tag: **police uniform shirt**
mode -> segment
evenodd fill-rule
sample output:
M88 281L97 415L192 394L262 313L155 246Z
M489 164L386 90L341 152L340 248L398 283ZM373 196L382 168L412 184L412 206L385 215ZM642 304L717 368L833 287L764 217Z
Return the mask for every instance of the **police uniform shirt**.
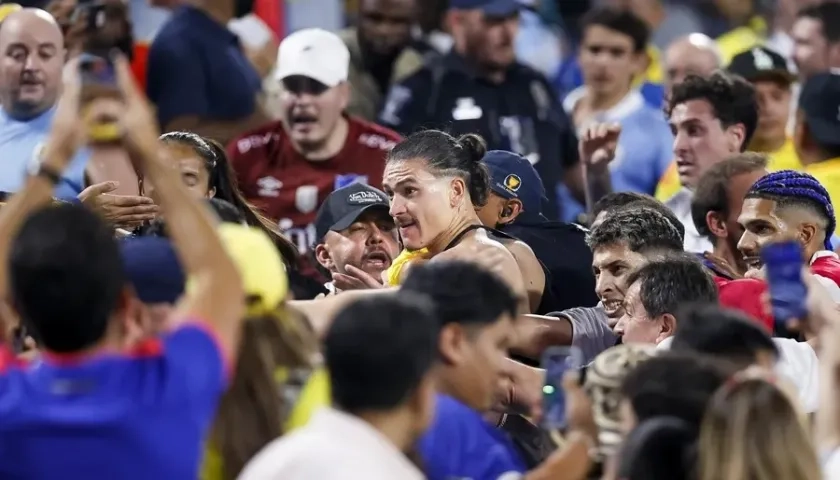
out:
M392 88L378 122L406 135L424 128L435 128L447 131L454 135L477 133L485 139L489 149L509 150L523 155L534 165L549 193L543 212L550 218L557 218L559 210L555 191L562 178L563 170L577 162L577 139L570 122L546 79L535 70L520 64L513 64L506 73L503 83L495 84L481 78L467 66L466 60L452 52L445 56L430 59L420 71Z

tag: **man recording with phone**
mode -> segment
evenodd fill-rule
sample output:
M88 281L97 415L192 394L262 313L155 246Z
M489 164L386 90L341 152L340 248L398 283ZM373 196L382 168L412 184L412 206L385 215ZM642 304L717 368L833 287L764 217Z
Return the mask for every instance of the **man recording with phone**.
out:
M38 9L23 9L7 15L0 28L0 50L6 53L0 65L0 114L0 148L5 154L0 166L0 191L14 193L21 188L29 162L40 150L51 126L60 89L62 70L66 56L66 46L60 26L48 12ZM75 157L57 185L54 194L59 199L80 201L99 212L114 225L129 227L154 218L157 208L150 200L139 196L121 196L108 194L117 188L113 182L104 181L88 186L86 169L91 159L89 150L81 150Z

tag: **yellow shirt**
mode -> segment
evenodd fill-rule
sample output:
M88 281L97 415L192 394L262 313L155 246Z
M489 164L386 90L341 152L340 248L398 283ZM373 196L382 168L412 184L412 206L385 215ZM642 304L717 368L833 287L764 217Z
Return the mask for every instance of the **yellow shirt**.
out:
M804 171L814 176L824 187L828 192L835 210L840 206L840 157L805 166Z
M796 153L792 140L788 137L780 149L775 152L769 154L768 165L768 171L789 170L802 170L803 167ZM681 186L678 176L676 162L672 162L658 183L655 196L660 201L665 202L680 190Z
M728 65L735 55L764 43L767 35L767 23L760 17L753 17L745 26L739 27L729 31L716 39L717 44L721 54L724 65Z
M637 79L636 84L639 84L645 82L657 84L661 84L664 78L661 60L661 55L658 49L653 45L649 45L646 50L646 53L650 62L648 67L644 74Z

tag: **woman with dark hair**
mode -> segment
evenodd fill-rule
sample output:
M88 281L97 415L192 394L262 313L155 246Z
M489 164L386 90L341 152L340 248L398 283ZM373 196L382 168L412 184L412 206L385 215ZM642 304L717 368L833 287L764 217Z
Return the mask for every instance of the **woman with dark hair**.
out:
M302 276L298 270L299 254L296 247L286 237L281 234L277 226L246 201L238 187L234 172L223 147L215 141L190 132L170 132L159 137L163 145L162 156L178 170L184 183L196 196L223 200L234 206L244 218L247 225L259 228L268 234L279 250L287 267L295 296L299 298L310 298L322 292L320 285ZM140 182L140 193L155 199L154 185L141 177ZM143 229L142 234L162 231L161 225L153 225L149 228Z

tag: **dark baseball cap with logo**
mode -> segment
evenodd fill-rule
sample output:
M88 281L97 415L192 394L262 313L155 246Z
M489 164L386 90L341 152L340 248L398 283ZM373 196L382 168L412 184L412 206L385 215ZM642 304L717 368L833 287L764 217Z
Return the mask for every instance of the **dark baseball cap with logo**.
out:
M765 47L758 46L742 52L734 56L727 69L731 73L742 77L748 81L753 82L763 80L778 80L790 84L796 80L796 76L790 69L784 57L778 53Z
M389 210L389 202L385 193L371 186L360 183L355 183L334 191L327 197L319 209L315 219L316 243L320 243L328 231L341 231L349 227L363 214L369 211L380 211L387 214Z
M840 147L840 100L840 72L834 73L828 72L814 75L807 80L802 88L799 99L799 109L803 112L808 131L821 147Z
M521 201L523 211L520 215L521 220L534 220L545 219L542 215L542 203L546 194L541 178L530 162L522 156L512 152L499 150L491 150L486 153L482 160L487 166L490 173L490 187L492 192L506 199L517 199Z

